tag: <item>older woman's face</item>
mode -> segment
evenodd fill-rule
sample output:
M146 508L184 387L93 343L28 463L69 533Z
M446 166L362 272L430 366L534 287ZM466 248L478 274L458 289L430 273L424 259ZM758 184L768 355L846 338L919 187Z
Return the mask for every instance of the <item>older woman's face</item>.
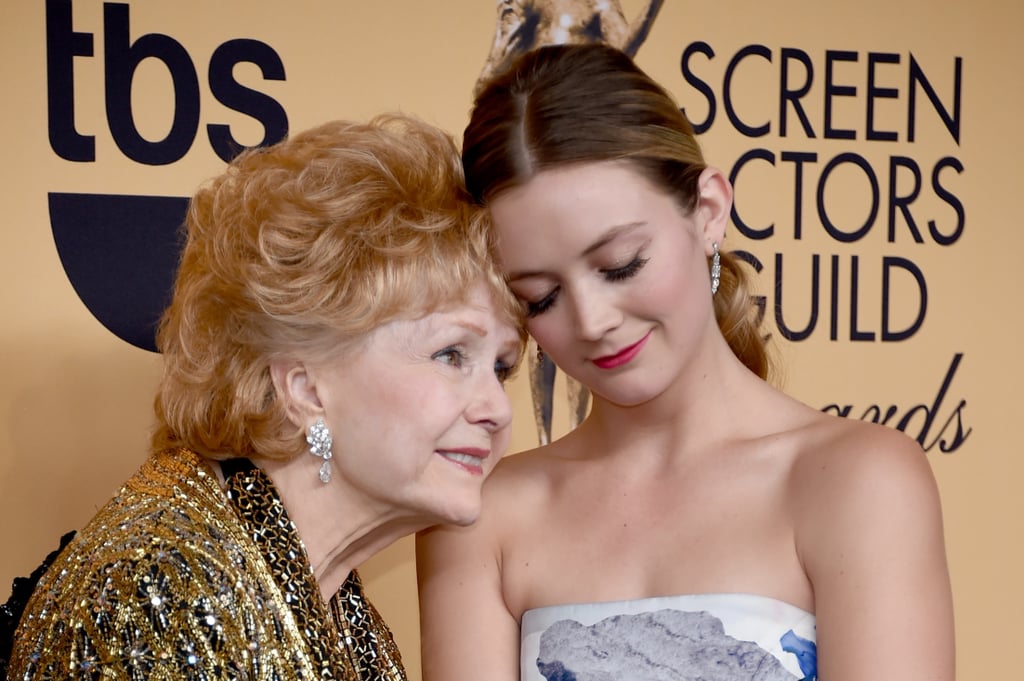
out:
M325 420L334 435L334 475L372 507L387 512L423 517L431 523L471 524L479 514L481 485L508 445L511 406L502 383L518 360L519 342L515 327L498 317L487 289L480 283L468 302L426 315L420 319L394 321L377 328L361 346L320 371L317 392L325 411Z

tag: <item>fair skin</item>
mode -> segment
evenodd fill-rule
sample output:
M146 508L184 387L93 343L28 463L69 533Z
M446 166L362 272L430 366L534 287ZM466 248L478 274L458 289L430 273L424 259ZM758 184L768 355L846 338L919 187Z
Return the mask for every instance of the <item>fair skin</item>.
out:
M322 417L333 435L332 477L329 483L321 483L318 472L322 460L306 453L285 461L260 460L259 464L270 475L303 541L324 599L329 601L351 571L363 561L401 537L440 522L462 525L473 522L479 515L481 486L508 445L511 406L502 385L519 352L516 328L497 315L487 290L481 283L467 301L413 320L396 320L378 327L356 345L328 361L277 361L270 367L275 387L292 421L304 429Z
M879 677L926 681L954 679L952 610L938 495L929 464L917 444L895 430L825 415L782 394L746 369L730 350L715 322L706 263L714 242L722 245L732 192L721 172L707 168L699 179L699 202L691 214L626 164L608 162L552 168L497 196L491 205L501 261L515 292L529 307L528 330L557 364L592 389L591 415L574 431L549 446L504 459L485 486L482 519L470 528L442 527L421 533L417 541L425 681L476 680L483 668L494 681L519 680L519 621L525 611L542 606L704 593L750 593L785 601L816 615L818 676L825 681L857 681Z

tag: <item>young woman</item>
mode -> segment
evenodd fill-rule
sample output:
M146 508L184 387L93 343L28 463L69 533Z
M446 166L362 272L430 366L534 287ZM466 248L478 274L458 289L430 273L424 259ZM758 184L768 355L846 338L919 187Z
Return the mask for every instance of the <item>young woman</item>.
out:
M492 212L497 259L528 314L527 329L546 354L594 395L591 412L579 427L549 446L503 459L485 487L481 521L469 528L443 527L420 534L418 548L425 680L709 679L950 680L954 675L953 620L938 493L929 465L917 443L891 428L828 416L783 394L767 383L768 362L739 265L722 248L731 206L731 187L721 172L705 164L691 127L670 97L623 54L604 45L546 47L526 55L480 93L465 134L463 157L470 192Z

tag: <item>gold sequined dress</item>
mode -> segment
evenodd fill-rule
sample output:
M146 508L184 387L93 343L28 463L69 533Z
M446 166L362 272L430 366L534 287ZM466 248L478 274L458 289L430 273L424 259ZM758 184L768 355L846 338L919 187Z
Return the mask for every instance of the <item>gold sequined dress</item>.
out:
M63 551L35 588L16 633L9 679L241 679L264 680L317 679L404 681L405 675L392 635L371 603L364 598L358 575L354 571L328 605L324 603L302 544L268 476L250 464L227 476L226 490L199 456L184 449L154 454Z

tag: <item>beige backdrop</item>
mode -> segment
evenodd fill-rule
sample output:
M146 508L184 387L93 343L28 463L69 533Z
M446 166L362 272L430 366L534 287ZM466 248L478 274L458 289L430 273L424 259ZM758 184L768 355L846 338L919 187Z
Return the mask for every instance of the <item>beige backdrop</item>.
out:
M774 231L769 238L748 239L734 226L726 247L747 249L765 265L758 279L768 301L766 327L779 342L787 390L818 408L834 403L853 418L894 407L893 424L906 417L906 431L922 437L942 491L957 617L960 679L1014 678L1020 613L1024 611L1024 504L1020 488L1024 473L1015 424L1024 403L1016 389L1023 376L1017 345L1024 327L1015 306L1024 240L1015 205L1022 191L1020 112L1024 105L1023 58L1015 45L1024 24L1024 5L1006 0L866 0L845 4L795 0L711 3L666 0L637 59L675 94L697 122L708 118L708 99L681 71L682 55L697 42L687 68L715 94L716 116L703 141L709 160L729 171L746 152L761 150L737 174L737 207L745 225ZM103 94L103 4L98 0L73 0L73 29L93 34L94 56L75 58L75 129L96 139L95 163L62 160L48 144L45 9L43 0L7 0L0 9L0 80L6 161L0 171L5 217L0 236L0 591L5 598L13 576L28 573L64 532L83 523L144 457L159 358L113 337L81 304L63 272L49 228L48 191L183 196L223 167L202 132L183 160L167 166L141 166L120 153L107 127ZM128 0L132 37L161 32L183 44L196 67L202 96L201 125L226 122L245 143L257 143L262 130L251 118L223 107L210 95L205 70L214 48L232 38L253 38L272 46L285 64L286 81L264 81L256 69L240 66L235 78L279 101L294 131L336 117L364 118L382 110L403 108L459 134L466 121L473 85L490 50L496 18L494 1L279 2L243 0L155 2ZM401 541L363 568L371 595L392 624L413 678L419 678L418 624L410 540ZM175 106L166 69L149 59L136 72L132 107L139 130L155 140L167 133ZM783 265L782 319L794 331L809 326L814 256L820 262L818 321L805 340L785 341L775 322L777 256ZM927 292L927 308L918 331L902 341L882 341L884 259L901 258L890 270L889 329L908 329L920 313L921 291L906 262L919 272ZM790 105L785 138L780 135L780 82L784 62L792 91L814 70L808 93L800 101L814 137L806 133ZM893 156L896 196L909 195L916 165L921 176L919 196L907 205L924 242L916 243L903 213L896 211L894 240L887 239ZM536 442L525 385L512 384L517 413L513 452ZM771 130L758 138L742 135L728 119L722 94L731 59L748 52L731 69L730 101L739 121ZM829 236L816 205L819 184L826 218L847 234L865 226L864 237L848 243ZM849 158L861 158L879 183L874 217L869 175ZM932 88L937 104L911 78L913 62ZM826 107L833 128L852 131L853 140L826 137ZM867 128L894 133L895 140L867 140ZM799 240L794 219L799 183L802 220ZM625 15L632 18L643 2L624 0ZM959 113L954 105L958 58L961 82ZM874 340L851 340L852 333L875 334ZM963 214L962 232L956 235L958 204ZM856 262L856 296L850 274Z

